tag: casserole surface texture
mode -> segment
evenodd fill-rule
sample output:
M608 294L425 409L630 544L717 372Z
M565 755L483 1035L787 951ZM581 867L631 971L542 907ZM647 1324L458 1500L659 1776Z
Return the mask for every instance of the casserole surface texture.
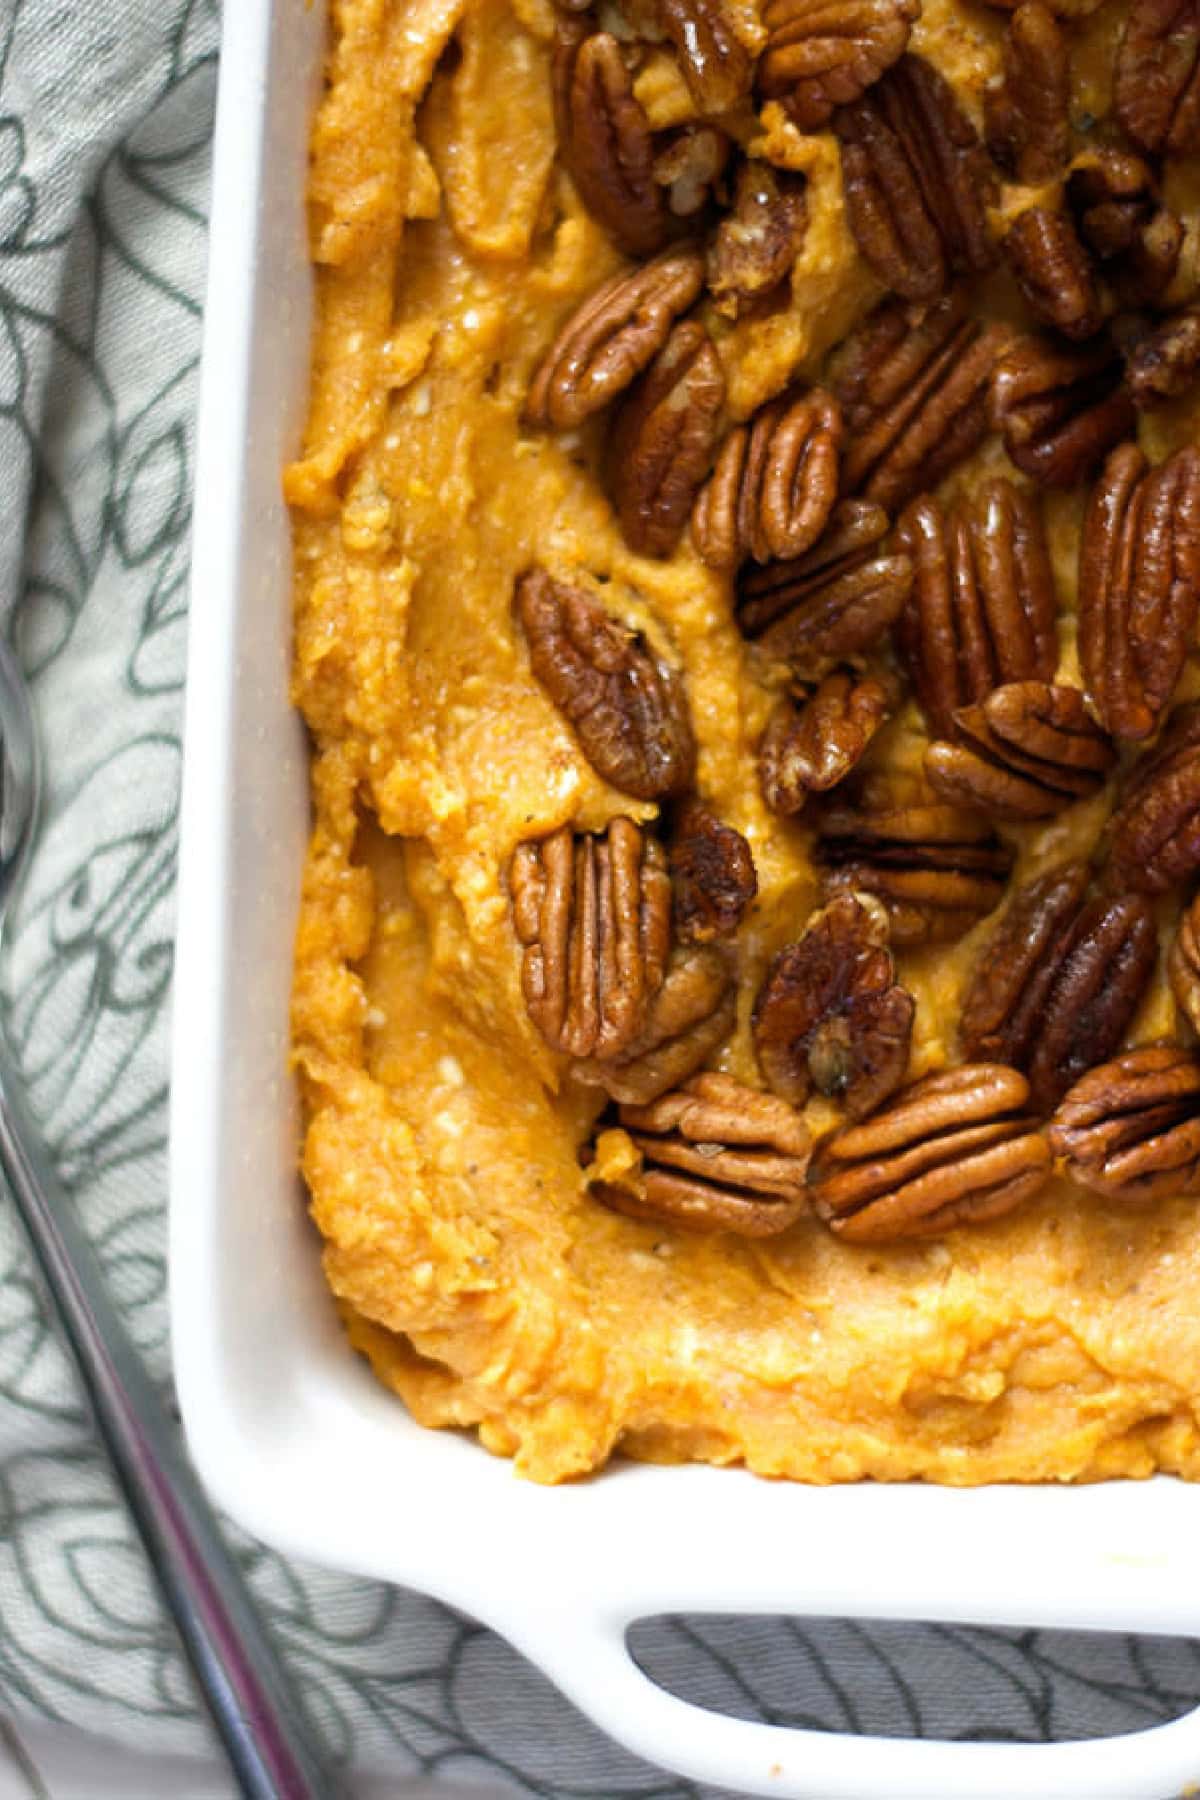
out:
M606 1097L572 1079L527 1012L507 878L514 849L564 826L599 833L618 815L651 826L664 809L606 784L533 673L513 608L514 584L533 564L597 597L683 674L697 748L696 791L752 848L759 891L737 934L738 1026L709 1064L761 1088L750 1013L769 964L823 902L810 813L782 821L764 803L756 751L787 673L747 646L733 614L730 579L702 562L687 531L663 559L631 551L605 491L605 413L570 431L533 430L521 419L531 379L566 317L625 261L557 159L550 68L556 17L546 0L334 0L327 87L314 126L309 207L319 290L311 412L302 458L286 473L296 552L295 696L312 732L314 819L297 942L292 1036L306 1112L304 1171L349 1338L425 1425L467 1427L535 1480L555 1482L594 1470L610 1456L733 1463L805 1481L924 1478L952 1484L1200 1473L1200 1214L1187 1194L1121 1205L1058 1176L1010 1215L909 1241L847 1243L813 1218L759 1240L627 1218L596 1201L581 1163ZM743 421L792 382L808 383L884 295L847 222L837 136L796 129L779 101L759 99L726 121L744 153L806 176L807 227L782 293L734 318L705 313L724 374L726 419ZM994 912L956 940L897 948L898 978L916 1000L908 1078L958 1063L962 996L998 925ZM974 122L1002 65L1006 13L927 0L908 47L942 71ZM1010 891L1073 858L1093 858L1118 791L1113 781L1047 819L999 826L1014 859ZM1080 685L1073 614L1084 485L1048 493L1044 513L1059 602L1060 681ZM1073 28L1072 114L1103 119L1123 9L1106 5ZM665 47L641 58L635 91L656 133L687 124L695 108ZM910 695L873 742L864 767L916 782L930 733ZM1191 1040L1159 962L1123 1041ZM1195 436L1187 398L1142 416L1139 438L1153 462ZM970 496L992 475L1018 476L992 433L950 475L942 494ZM1016 290L1000 271L973 290L984 316L1017 320ZM1194 221L1196 171L1182 158L1165 173L1165 200ZM998 236L1029 201L1029 187L1006 183L991 209ZM1164 957L1174 937L1182 887L1154 901ZM751 50L763 42L759 15L748 5L729 15ZM806 1110L815 1138L840 1123L838 1107L818 1098ZM1173 700L1200 691L1188 665Z

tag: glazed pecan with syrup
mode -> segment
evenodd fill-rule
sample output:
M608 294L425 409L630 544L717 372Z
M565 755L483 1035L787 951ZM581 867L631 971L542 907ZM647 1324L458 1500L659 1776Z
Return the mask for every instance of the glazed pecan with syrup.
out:
M1051 817L1069 804L1099 791L1116 758L1111 742L1087 712L1082 693L1076 688L1039 681L1024 681L997 687L982 703L961 708L954 715L955 738L931 743L924 757L924 771L931 788L949 802L976 806L999 819L1033 820Z
M695 763L695 744L681 676L652 652L643 639L610 616L598 599L535 568L518 578L513 605L527 641L532 672L573 729L589 762L603 779L636 799L651 800L682 792L690 785Z
M758 83L764 96L780 99L801 132L816 131L826 124L836 108L857 100L905 52L913 24L920 13L920 0L768 0L762 15L768 39L758 69Z
M1141 157L1110 147L1084 152L1073 163L1065 188L1066 201L1083 244L1097 260L1104 277L1121 306L1153 305L1160 300L1176 272L1183 241L1183 226L1176 214L1163 205L1151 167Z
M592 31L584 17L559 17L552 69L554 112L560 154L586 208L629 256L653 255L664 243L669 223L664 188L655 180L653 139L644 110L634 94L632 80L617 39L609 33Z
M945 292L954 273L980 273L994 265L996 254L985 211L996 190L994 171L975 130L942 74L920 56L904 55L859 100L836 111L832 124L841 144L845 202L849 226L867 263L887 287L912 302L930 301Z
M707 266L708 284L717 312L736 319L749 305L770 295L789 274L804 241L808 223L807 184L804 177L756 159L746 159L739 168L733 206L722 219L709 246Z
M1168 974L1175 999L1195 1030L1200 1033L1200 895L1196 895L1181 916L1168 958Z
M1085 346L1067 346L1031 336L1021 338L1003 353L992 372L989 402L990 424L1003 438L1005 450L1017 468L1048 487L1072 487L1094 468L1114 445L1135 431L1136 412L1123 384L1123 364L1116 347L1103 337Z
M629 391L617 412L609 441L607 461L610 490L626 542L639 554L662 557L672 553L690 514L697 492L711 467L725 395L725 381L721 363L704 326L694 319L677 324L652 364Z
M1078 602L1079 653L1085 688L1103 723L1117 737L1136 740L1152 735L1173 693L1193 637L1200 600L1200 450L1188 446L1152 469L1136 444L1128 443L1112 452L1089 500L1080 546Z
M801 688L795 696L781 696L771 714L758 751L760 783L767 806L779 816L790 817L800 814L810 793L831 790L853 770L888 715L892 698L886 685L877 677L838 668L825 677L811 693Z
M751 850L746 838L699 801L689 800L678 810L668 854L673 889L675 933L685 943L704 943L733 937L757 892L757 878Z
M825 533L804 557L770 564L743 575L738 583L737 616L740 630L769 656L787 659L805 675L829 661L856 655L874 646L898 617L913 581L910 557L885 549L889 520L882 507L863 501L848 500L836 506Z
M874 894L885 905L889 918L892 943L900 947L954 941L999 904L1012 861L1011 852L997 839L988 820L977 811L940 802L930 795L899 796L879 779L865 784L856 804L828 804L821 815L816 853L827 901L844 891Z
M773 1091L794 1105L803 1106L812 1089L841 1102L850 1118L861 1118L874 1111L899 1087L907 1070L915 1005L912 996L896 981L885 910L871 897L844 893L811 918L800 939L782 949L772 961L754 1004L752 1031L759 1066Z
M1024 0L1014 12L1005 35L1003 78L984 93L985 138L991 155L1015 179L1028 185L1051 181L1066 162L1069 151L1069 60L1065 36L1052 11L1039 0Z
M1020 213L1003 239L1003 249L1021 294L1034 317L1072 340L1088 340L1102 328L1105 316L1091 261L1065 211L1035 205Z
M956 1226L1000 1217L1036 1195L1052 1172L1050 1150L1036 1123L1025 1112L1029 1089L1023 1076L1009 1067L973 1063L925 1077L903 1090L869 1120L841 1129L823 1148L812 1174L813 1208L845 1242L867 1244L900 1238L938 1235Z
M1064 1098L1050 1127L1050 1143L1074 1181L1109 1200L1132 1205L1200 1193L1200 1063L1194 1053L1171 1045L1152 1045L1136 1049L1085 1075Z
M1138 410L1148 410L1187 393L1200 375L1200 307L1190 307L1171 318L1134 345L1128 357L1125 383Z
M1135 766L1109 827L1109 875L1112 886L1158 895L1189 880L1200 868L1200 705L1194 704L1176 709L1158 745Z
M573 1057L613 1058L628 1050L642 1032L649 1003L663 983L671 938L671 893L664 851L627 818L617 817L603 835L578 834L565 825L544 839L519 844L511 860L509 882L516 933L525 950L522 975L524 997L532 1020L551 1047Z
M758 410L749 424L735 428L723 442L711 478L696 500L691 533L701 557L711 566L730 574L748 557L761 564L800 557L823 532L837 498L842 421L838 404L822 389L785 393Z
M649 1001L643 1028L630 1044L615 1056L576 1057L570 1064L571 1075L584 1085L602 1088L615 1102L645 1105L693 1075L732 1033L736 1015L736 989L730 962L715 946L684 946L672 951L663 981Z
M613 276L584 301L564 325L532 379L525 409L525 419L533 428L572 429L618 397L650 363L666 343L676 317L690 307L701 292L704 276L703 253L692 246L673 247L639 268Z
M915 578L897 628L897 644L917 697L935 733L951 738L959 708L981 703L1001 684L1052 680L1057 666L1056 594L1037 496L999 477L982 488L971 500L947 510L931 495L911 504L899 521L895 541L911 558Z
M894 512L917 494L933 488L982 441L988 427L988 389L994 367L1011 339L1003 324L984 325L965 316L960 296L952 296L930 307L912 307L898 301L886 302L847 343L836 375L835 392L842 407L848 439L842 470L843 491L861 495Z
M1150 154L1184 156L1200 149L1200 5L1197 0L1132 0L1116 59L1113 95L1116 117L1129 136Z
M1142 894L1102 895L1087 902L1088 869L1076 862L1053 869L1018 891L994 934L983 947L964 996L960 1035L964 1054L970 1059L1004 1062L1026 1073L1037 1110L1049 1111L1082 1073L1117 1050L1131 1025L1156 964L1157 937L1152 907Z
M719 0L656 0L655 8L659 24L675 50L677 61L695 104L703 116L721 115L731 109L749 92L753 71L750 55L737 36Z
M647 1106L622 1106L619 1118L641 1164L618 1172L611 1169L602 1137L591 1191L610 1208L633 1218L704 1232L728 1232L750 1238L775 1236L808 1212L806 1176L810 1153L810 1136L800 1115L782 1099L757 1091L725 1074L705 1073Z

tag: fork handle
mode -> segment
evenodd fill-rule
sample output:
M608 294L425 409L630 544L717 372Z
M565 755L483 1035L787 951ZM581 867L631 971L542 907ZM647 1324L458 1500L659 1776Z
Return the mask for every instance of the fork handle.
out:
M183 1451L178 1434L107 1291L104 1274L25 1108L8 1045L0 1044L0 1160L104 1443L243 1795L249 1800L336 1800L340 1790L321 1757L236 1563L219 1534L214 1515Z

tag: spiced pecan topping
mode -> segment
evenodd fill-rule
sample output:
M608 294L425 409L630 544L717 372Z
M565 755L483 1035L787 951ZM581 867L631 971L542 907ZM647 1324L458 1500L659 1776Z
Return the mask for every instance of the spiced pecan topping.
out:
M667 211L662 187L654 179L654 143L645 112L633 92L632 80L616 38L607 32L592 32L584 18L560 16L552 64L552 85L559 152L585 207L628 255L644 257L660 249L667 233Z
M874 894L888 910L892 942L899 947L956 940L1000 903L1012 861L1011 852L997 839L988 820L980 813L920 794L911 799L893 796L884 784L868 783L857 804L828 805L822 812L816 854L826 900L846 891Z
M700 802L692 799L679 809L669 850L669 863L673 886L675 931L682 942L703 943L734 936L757 891L757 878L751 850L746 838Z
M984 209L995 191L994 171L977 135L943 76L923 58L908 53L895 63L864 96L834 113L833 124L842 146L843 185L849 226L866 261L887 286L910 301L930 301L945 291L953 273L986 271L996 259Z
M758 83L765 96L780 99L801 131L815 131L827 123L835 108L855 101L905 52L913 24L920 12L920 0L768 0L762 14L768 40L759 66Z
M1175 999L1195 1030L1200 1031L1200 895L1197 895L1183 912L1168 956L1168 975Z
M987 431L989 383L995 364L1009 343L1008 327L998 324L985 326L964 316L960 299L955 295L930 307L910 307L895 301L884 304L846 345L834 389L842 405L848 440L842 471L843 491L860 494L893 512L916 494L931 489L980 443Z
M1160 300L1176 271L1184 238L1180 219L1162 204L1154 174L1142 158L1109 147L1081 154L1073 164L1066 185L1066 199L1082 241L1098 262L1122 306L1150 305Z
M665 191L669 212L676 218L689 220L704 212L723 192L725 175L732 147L730 138L717 127L701 122L689 122L670 132L656 135L653 171L655 181Z
M573 1057L614 1058L629 1048L642 1033L650 1000L663 983L670 939L671 899L665 853L628 818L617 817L603 835L575 834L565 825L542 840L519 844L510 863L509 881L516 934L525 949L522 978L526 1004L532 1020L550 1046Z
M1069 61L1066 39L1051 9L1039 0L1024 0L1014 12L1005 35L1003 81L984 93L985 138L990 153L1012 177L1023 183L1034 184L1053 180L1069 154Z
M695 745L681 676L653 653L642 638L611 617L598 599L535 568L518 578L513 605L528 642L532 672L573 729L589 762L604 781L637 799L650 800L681 792L689 786L695 765Z
M1059 866L1017 890L978 958L963 999L959 1036L963 1052L970 1061L1001 1062L1027 1071L1044 1023L1046 999L1082 910L1090 876L1086 863L1074 862Z
M671 955L663 982L649 1001L644 1027L628 1048L614 1057L590 1056L572 1060L571 1075L585 1086L599 1087L619 1103L646 1104L691 1077L732 1033L736 1019L736 989L730 964L714 947L677 948Z
M981 489L971 501L946 511L931 495L913 503L900 518L895 541L912 558L915 579L898 626L897 642L919 701L936 734L953 737L958 709L982 701L1001 684L1052 680L1057 665L1056 596L1037 496L999 477Z
M652 364L629 391L617 413L609 442L608 463L610 490L626 541L638 554L666 557L674 550L691 511L697 492L711 467L725 395L725 381L721 362L704 326L695 319L677 324Z
M907 1069L915 1005L912 996L896 982L885 910L869 897L844 893L811 918L801 938L783 949L772 961L755 1002L751 1027L759 1064L771 1090L798 1107L803 1105L812 1089L841 1102L850 1118L861 1118L879 1106L901 1084Z
M1117 1049L1129 1029L1157 962L1157 934L1151 904L1144 895L1131 893L1113 897L1102 895L1083 908L1061 952L1054 959L1054 976L1045 997L1043 1017L1026 1065L1035 1104L1044 1111L1054 1104L1077 1077Z
M1019 214L1003 240L1003 249L1023 298L1036 319L1074 340L1085 340L1095 335L1103 326L1104 314L1090 258L1080 241L1070 218L1064 212L1036 205Z
M1200 869L1200 704L1177 708L1155 750L1136 765L1109 828L1110 879L1114 887L1155 894L1183 884Z
M743 575L738 583L738 621L741 631L771 656L787 659L805 673L827 662L859 654L875 645L898 616L912 583L912 565L908 555L885 552L883 542L888 530L888 514L871 502L850 500L836 506L825 533L804 557L767 565Z
M717 311L736 319L748 305L770 294L787 277L801 249L808 226L807 185L805 178L756 159L747 159L739 169L733 207L719 225L708 251L708 283Z
M884 1109L865 1121L843 1128L824 1145L812 1181L813 1207L839 1237L854 1243L871 1243L906 1237L938 1235L952 1228L999 1217L1036 1195L1052 1172L1050 1150L1035 1121L1024 1113L1029 1091L1025 1079L1014 1069L985 1063L967 1065L925 1077L899 1092Z
M727 1075L706 1072L646 1106L622 1106L619 1118L641 1162L618 1179L592 1177L591 1192L608 1206L628 1216L706 1232L729 1232L750 1238L778 1235L809 1210L805 1180L810 1154L810 1136L798 1112L782 1100L749 1087Z
M1126 370L1126 385L1138 410L1147 410L1185 394L1200 376L1200 307L1191 307L1173 316L1135 345L1129 357Z
M800 557L818 539L831 514L838 493L838 458L842 432L840 408L830 395L821 389L788 392L759 409L750 424L734 428L720 449L713 475L697 500L692 523L693 540L703 559L712 567L731 573L748 557L760 563Z
M1075 1182L1113 1202L1137 1204L1200 1193L1200 1062L1194 1053L1171 1045L1150 1045L1130 1051L1085 1075L1062 1100L1048 1133L1053 1151L1065 1160L1067 1173Z
M1086 689L1104 724L1116 736L1138 740L1152 734L1172 695L1192 639L1200 596L1200 451L1188 446L1152 470L1136 444L1125 444L1111 453L1089 501L1080 547L1078 611L1080 660Z
M857 764L890 711L890 692L877 677L839 669L827 675L811 693L801 688L796 698L782 697L772 712L758 752L761 787L768 808L782 816L798 815L810 793L827 791L844 779Z
M952 803L979 806L995 818L1022 820L1047 818L1100 789L1116 757L1111 742L1086 711L1082 694L1076 688L1028 680L998 687L980 704L960 708L955 715L956 739L931 743L923 759L926 778L935 792Z
M1152 154L1186 155L1200 148L1200 7L1195 0L1133 0L1116 58L1113 93L1115 114L1122 127L1136 143Z
M1043 486L1073 487L1119 442L1134 430L1137 416L1123 384L1123 364L1115 346L1103 337L1085 346L1068 347L1035 337L1023 337L1005 351L992 372L989 405L991 427L1000 433L1011 462Z
M632 272L616 274L592 294L565 323L532 380L524 414L530 426L563 430L576 427L623 392L664 346L676 317L690 307L703 287L704 255L696 247L675 246Z
M705 116L724 114L750 91L753 69L750 55L737 36L719 0L656 0L656 14L662 29L673 46L682 73L697 109Z

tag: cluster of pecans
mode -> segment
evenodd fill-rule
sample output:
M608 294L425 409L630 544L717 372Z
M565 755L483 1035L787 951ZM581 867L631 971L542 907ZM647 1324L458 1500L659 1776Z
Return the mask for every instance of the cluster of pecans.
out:
M762 53L753 58L716 0L628 0L612 31L564 0L552 75L561 158L585 205L635 265L608 280L566 321L531 380L524 417L531 430L568 431L609 410L601 472L625 539L639 555L671 556L684 540L727 584L748 657L779 695L756 754L767 808L812 834L823 903L769 965L752 1005L751 1034L765 1092L708 1067L737 1020L738 932L758 888L750 845L696 793L696 747L682 672L609 608L600 584L533 566L518 579L513 604L535 676L606 783L661 810L657 830L620 815L598 834L564 828L517 846L508 879L529 1016L575 1080L607 1094L622 1130L598 1129L589 1170L592 1193L619 1212L703 1230L769 1236L811 1212L850 1243L926 1235L1003 1214L1041 1189L1057 1162L1081 1185L1118 1202L1200 1191L1200 1053L1176 1043L1121 1052L1156 967L1164 895L1179 896L1200 872L1200 705L1173 706L1200 606L1200 450L1185 447L1153 467L1133 440L1139 411L1178 397L1200 372L1200 309L1176 306L1182 227L1160 198L1163 161L1200 148L1200 8L1195 0L1133 0L1116 59L1113 118L1081 142L1069 116L1070 42L1053 6L1024 0L1007 22L1003 78L987 95L982 139L938 70L906 48L920 0L766 0ZM743 155L734 122L757 98L780 102L799 131L832 130L840 144L847 222L888 296L831 358L824 386L788 388L744 421L730 422L718 338L730 321L778 303L808 229L803 178ZM962 1000L958 1066L908 1081L915 1001L898 977L895 952L957 940L995 911ZM1088 482L1076 592L1079 685L1060 670L1060 605L1038 490ZM1091 854L1012 884L1018 829L1098 796ZM697 115L686 127L654 134L634 90L638 62L651 42L672 47ZM1200 1032L1200 896L1183 911L1167 966L1179 1007ZM867 753L908 689L928 733L919 776ZM993 433L1030 486L1001 475L948 502L937 489ZM1024 331L988 316L978 290L1007 266L1031 324ZM815 1152L802 1110L814 1091L840 1103L844 1120ZM1000 194L1036 197L996 236Z

